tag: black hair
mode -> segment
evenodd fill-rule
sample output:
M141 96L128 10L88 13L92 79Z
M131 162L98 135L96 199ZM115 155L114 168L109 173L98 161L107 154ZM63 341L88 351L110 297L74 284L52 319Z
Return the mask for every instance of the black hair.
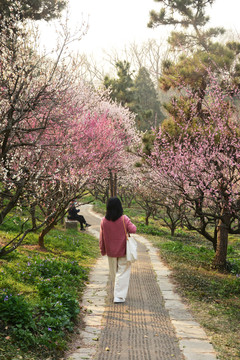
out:
M107 204L107 209L105 217L108 220L115 221L123 215L123 210L121 202L117 197L112 197L108 199Z

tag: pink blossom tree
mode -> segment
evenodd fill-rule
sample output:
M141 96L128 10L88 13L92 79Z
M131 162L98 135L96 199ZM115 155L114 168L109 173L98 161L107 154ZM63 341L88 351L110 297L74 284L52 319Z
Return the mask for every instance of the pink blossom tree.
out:
M46 185L45 200L43 197L41 203L41 208L46 215L52 214L50 220L41 233L39 239L39 245L43 246L43 239L45 235L58 221L64 214L67 206L72 199L79 198L90 184L96 181L103 173L108 171L108 167L117 163L119 155L123 150L124 144L116 136L115 130L112 126L112 122L104 114L100 115L96 115L85 114L85 118L81 117L72 122L68 122L70 133L65 146L61 149L62 153L60 155L61 162L57 161L56 165L54 159L56 152L53 153L53 157L49 163L51 175L50 180ZM53 165L55 164L57 170L54 178Z
M24 208L30 211L32 218L32 227L21 231L8 245L1 249L1 255L13 250L21 243L28 232L41 228L40 242L42 246L44 236L64 214L69 203L74 198L81 195L88 184L101 178L111 169L117 170L121 168L126 148L135 135L131 115L126 109L119 107L109 100L108 94L102 91L96 91L91 87L78 80L78 65L75 60L67 62L66 48L71 39L67 33L59 50L57 60L49 60L46 55L40 56L34 49L23 28L16 33L10 29L0 32L1 51L0 74L0 114L1 118L0 131L1 152L0 157L0 177L1 187L0 198L1 202L0 223L4 222L10 214L17 209ZM36 208L40 211L41 216L36 219L34 212ZM59 61L63 55L64 61Z
M131 176L134 165L134 161L136 161L136 157L133 153L140 145L141 138L139 133L136 128L135 121L135 115L126 108L115 102L109 98L108 93L106 94L104 89L104 92L97 95L101 97L97 104L97 111L101 114L106 113L108 118L111 119L111 123L115 130L117 139L124 143L123 149L111 163L108 167L108 171L104 173L99 182L94 182L94 186L90 190L96 193L105 201L110 196L115 196L119 194L119 182L128 172Z
M125 147L129 145L131 134L126 128L124 121L110 116L110 112L106 113L99 111L99 107L94 108L92 103L88 104L87 97L83 106L82 98L77 95L87 93L87 87L77 87L77 93L73 93L73 89L61 95L61 103L54 109L41 137L36 140L36 152L29 152L29 148L19 147L15 153L17 171L20 171L25 160L32 164L29 182L21 196L29 201L31 212L36 207L41 210L42 216L40 223L43 228L39 238L39 245L44 247L44 237L64 214L69 203L72 199L79 197L88 186L108 172L110 168L119 170L125 156ZM26 133L25 138L25 143L33 144L34 138L33 133ZM104 109L106 109L106 98L104 98ZM108 103L111 110L112 103ZM20 244L23 238L21 236Z
M67 71L67 46L73 39L66 29L60 45L56 49L56 57L50 60L44 52L41 56L37 51L38 47L31 32L24 25L18 26L18 17L14 18L14 11L6 28L3 20L0 35L1 52L0 69L0 171L1 190L0 195L1 202L0 224L8 213L14 208L21 197L32 177L31 167L37 166L41 152L38 143L50 121L52 126L59 121L59 117L52 116L54 109L59 108L63 94L67 91L73 82L76 72ZM31 154L29 163L27 154ZM59 62L64 56L64 63Z
M197 108L199 99L185 89L185 94L188 93L191 104L187 116L181 108L175 111L182 116L182 122L177 124L178 132L173 135L164 130L160 129L155 142L154 149L148 161L156 177L161 178L168 184L176 198L181 198L188 210L185 214L185 222L189 229L197 231L213 244L215 256L212 264L218 268L224 269L226 265L228 238L228 234L240 234L240 204L239 200L240 192L240 161L239 120L237 104L239 103L239 93L235 91L223 91L216 80L212 77L207 89L200 115ZM230 98L229 93L235 94Z

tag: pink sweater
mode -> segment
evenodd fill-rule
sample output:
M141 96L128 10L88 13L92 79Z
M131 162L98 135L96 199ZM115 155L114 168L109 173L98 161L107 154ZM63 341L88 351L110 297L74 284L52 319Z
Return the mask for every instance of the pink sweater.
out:
M122 257L126 255L126 237L123 222L123 216L115 221L109 221L104 217L101 222L100 231L100 237L99 242L100 250L102 255L107 255L111 257ZM126 230L129 233L136 233L136 227L125 214L124 219Z

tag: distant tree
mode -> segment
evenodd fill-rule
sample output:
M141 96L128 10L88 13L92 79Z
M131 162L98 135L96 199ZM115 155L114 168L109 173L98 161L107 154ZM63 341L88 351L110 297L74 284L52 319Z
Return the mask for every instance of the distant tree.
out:
M160 103L158 100L157 93L155 89L154 85L150 77L149 73L145 67L141 67L134 81L135 98L136 106L136 114L137 112L136 121L139 129L143 131L148 130L160 124L164 118L164 116L161 111L160 107Z
M111 89L110 95L113 100L128 108L136 114L136 123L139 130L143 131L148 130L162 121L164 117L161 111L159 102L157 97L157 93L154 87L154 85L146 68L143 67L139 69L137 76L133 80L133 75L130 70L130 64L126 61L116 61L117 78L110 78L109 76L105 76L104 83L105 87Z
M149 132L145 132L142 137L143 151L143 153L147 155L147 156L151 155L151 154L153 147L156 136L156 132L154 131L147 131ZM157 131L160 129L158 128L155 130Z
M109 76L105 76L104 80L104 84L106 88L110 88L111 89L111 93L110 95L113 100L118 102L119 103L124 106L127 106L131 111L134 101L134 93L133 89L134 83L132 78L132 74L130 70L130 65L128 62L124 61L117 61L115 65L116 66L117 74L117 78L110 78Z
M158 79L161 72L161 67L162 61L168 57L169 50L169 46L166 42L164 37L159 39L149 39L140 44L135 42L127 44L122 51L114 49L109 50L111 51L104 51L107 61L110 65L115 67L116 62L123 58L129 63L131 64L131 68L135 69L135 71L139 71L140 68L145 67L149 73L152 80L155 86L159 85L158 84Z
M40 20L44 19L44 20L48 21L52 19L57 18L60 16L62 10L67 6L68 0L23 0L19 1L5 0L0 0L0 13L2 18L9 18L14 15L15 12L18 12L19 16L19 20L29 19L36 20Z

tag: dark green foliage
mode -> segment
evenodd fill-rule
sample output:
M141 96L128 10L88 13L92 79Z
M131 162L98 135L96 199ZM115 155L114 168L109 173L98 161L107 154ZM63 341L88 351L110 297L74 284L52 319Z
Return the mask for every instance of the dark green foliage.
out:
M14 5L12 0L0 0L0 12L2 17L7 18L16 11L19 12L20 20L29 19L35 20L39 20L43 19L47 21L60 16L61 12L67 5L67 0L21 0L20 2L21 6L18 10Z
M130 111L134 112L136 115L136 124L138 129L142 131L149 130L162 122L164 115L162 114L154 85L147 70L143 67L139 69L137 76L133 80L133 74L130 70L130 63L123 61L116 62L117 78L111 78L107 76L105 77L104 82L105 87L111 89L111 98L124 106L128 107Z
M27 323L29 327L35 328L35 326L32 315L32 310L30 306L27 302L24 297L19 294L13 294L8 290L2 289L0 292L0 308L1 320L4 325L12 325L22 329Z
M107 75L104 79L104 84L106 88L110 88L111 90L111 98L121 104L121 105L129 107L131 111L132 109L132 104L134 100L134 96L133 83L132 74L130 71L130 65L128 62L124 61L119 61L114 65L116 66L117 74L117 78L109 78Z
M208 5L212 5L215 0L200 1L192 0L157 0L155 1L161 3L163 6L158 14L156 11L151 11L150 16L150 20L148 24L149 27L155 27L159 25L180 25L184 28L188 28L189 26L193 26L196 28L205 26L208 21L209 21L209 17L205 14L205 10ZM215 36L219 35L220 30L215 29ZM202 39L198 39L204 42L204 37L202 35Z
M143 146L143 151L146 155L150 155L153 147L156 136L155 136L154 132L150 131L144 133L142 138ZM157 134L159 130L159 129L157 127L156 132Z
M66 331L72 331L74 325L73 321L80 311L77 296L87 278L87 271L75 261L68 261L52 258L41 259L38 255L31 258L21 257L22 263L18 263L14 266L7 266L3 269L13 278L11 279L23 284L32 284L38 296L37 302L31 305L27 300L26 296L19 294L14 294L7 289L2 289L0 300L1 324L2 330L7 327L9 335L13 337L18 342L20 347L27 349L32 346L46 346L51 349L62 347L64 342L63 340ZM49 340L49 334L53 335L55 343ZM16 271L17 267L20 270Z

